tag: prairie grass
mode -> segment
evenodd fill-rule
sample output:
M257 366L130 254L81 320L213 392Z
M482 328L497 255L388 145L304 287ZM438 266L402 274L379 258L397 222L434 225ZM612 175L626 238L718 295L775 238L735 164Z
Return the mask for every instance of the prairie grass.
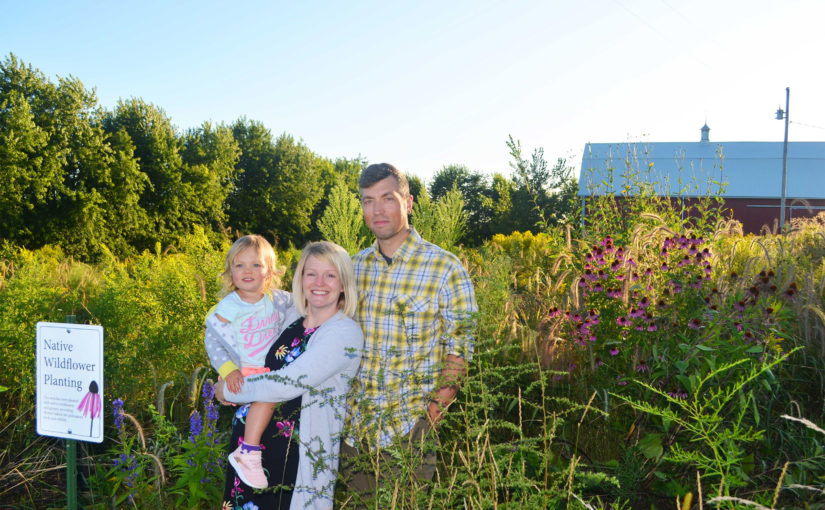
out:
M479 305L475 350L467 377L437 436L438 471L432 484L411 479L414 458L395 451L402 473L377 490L371 508L749 508L825 508L825 409L825 218L794 222L784 235L743 236L724 221L695 230L672 222L674 217L648 211L643 220L617 237L604 229L584 233L571 230L498 236L478 250L456 250L473 276ZM65 504L65 458L61 441L34 434L33 330L37 320L62 322L67 314L104 326L106 351L106 439L102 445L80 444L81 503L87 508L216 508L222 485L220 472L207 476L211 455L226 448L229 412L210 422L204 388L213 377L202 350L202 317L214 301L223 255L194 242L171 253L146 253L126 261L108 260L96 266L75 263L53 247L33 251L5 249L0 266L0 362L5 368L0 384L6 388L0 408L0 497L9 508L59 508ZM353 496L342 489L337 494L339 508L355 508ZM204 469L194 482L184 465L192 460ZM113 401L122 401L121 428L114 426ZM714 451L726 452L726 461L707 465ZM701 424L703 441L695 441L691 429ZM191 429L195 414L202 420L197 435ZM705 402L701 414L691 404Z

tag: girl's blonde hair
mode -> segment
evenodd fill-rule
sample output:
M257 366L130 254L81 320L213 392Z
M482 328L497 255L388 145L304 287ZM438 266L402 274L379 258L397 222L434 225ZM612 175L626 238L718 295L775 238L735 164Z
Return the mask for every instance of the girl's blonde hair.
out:
M334 266L338 273L343 289L338 301L338 309L349 317L355 317L358 299L356 290L354 269L352 261L345 249L334 243L328 241L310 242L304 247L293 277L293 301L296 309L300 315L306 316L306 297L303 290L302 280L304 268L309 257L314 256Z
M227 253L224 265L224 270L221 274L222 284L222 288L220 294L221 298L231 293L236 290L232 276L232 267L234 260L240 253L248 248L253 248L267 271L264 283L264 290L265 292L277 289L280 285L280 279L281 273L277 265L277 257L275 252L270 243L263 237L259 235L245 235L235 241Z

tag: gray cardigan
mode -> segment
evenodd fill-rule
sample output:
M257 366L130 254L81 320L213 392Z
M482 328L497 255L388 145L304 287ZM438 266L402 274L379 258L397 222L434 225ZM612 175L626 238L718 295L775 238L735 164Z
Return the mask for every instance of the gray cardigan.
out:
M232 393L225 389L224 396L227 401L238 403L260 402L280 402L302 396L299 432L299 467L290 509L332 509L341 436L347 411L346 397L360 364L364 341L362 332L356 321L339 312L318 328L311 337L303 354L290 364L280 370L257 376L251 376L246 379L239 393ZM284 326L289 325L300 316L293 307L287 314Z

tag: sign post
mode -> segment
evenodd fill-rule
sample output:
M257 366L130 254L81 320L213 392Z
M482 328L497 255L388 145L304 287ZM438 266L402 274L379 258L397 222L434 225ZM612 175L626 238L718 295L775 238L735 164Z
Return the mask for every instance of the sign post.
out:
M67 489L68 509L76 509L77 484L76 440L101 443L103 439L102 398L104 385L103 372L103 330L101 326L74 324L75 316L69 315L66 323L37 322L36 349L37 396L36 401L36 430L38 434L66 439L67 471Z

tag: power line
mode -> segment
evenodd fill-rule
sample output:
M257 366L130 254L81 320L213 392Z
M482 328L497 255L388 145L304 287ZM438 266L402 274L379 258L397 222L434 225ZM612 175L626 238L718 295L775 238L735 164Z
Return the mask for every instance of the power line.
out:
M802 126L812 128L825 130L825 127L807 124L791 120L790 119L790 123L796 124Z

